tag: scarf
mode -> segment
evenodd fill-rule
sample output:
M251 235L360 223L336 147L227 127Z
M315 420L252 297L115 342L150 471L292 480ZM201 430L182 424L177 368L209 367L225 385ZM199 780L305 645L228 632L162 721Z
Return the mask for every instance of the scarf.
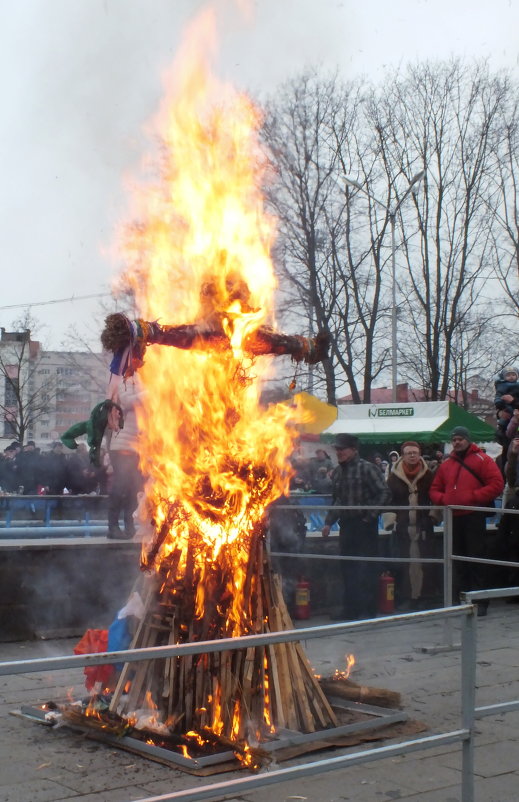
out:
M407 467L401 457L395 465L393 470L395 475L405 483L408 488L408 503L410 506L418 504L418 480L427 473L428 468L422 457L415 469ZM414 558L420 558L420 553L419 542L420 532L417 526L418 510L409 510L408 532L410 543L409 557ZM412 599L418 599L421 594L423 583L423 566L419 563L409 563L409 574L411 589L411 595Z
M417 475L421 470L423 465L419 462L415 467L416 468L412 468L404 463L406 462L402 462L402 468L407 478L410 482L417 477Z

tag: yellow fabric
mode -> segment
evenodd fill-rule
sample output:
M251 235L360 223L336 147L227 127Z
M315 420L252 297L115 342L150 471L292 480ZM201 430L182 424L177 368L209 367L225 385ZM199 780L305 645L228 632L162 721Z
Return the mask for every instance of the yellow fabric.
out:
M338 412L337 407L321 401L311 394L303 391L294 395L293 401L301 411L301 422L297 425L301 432L309 434L319 434L336 420Z

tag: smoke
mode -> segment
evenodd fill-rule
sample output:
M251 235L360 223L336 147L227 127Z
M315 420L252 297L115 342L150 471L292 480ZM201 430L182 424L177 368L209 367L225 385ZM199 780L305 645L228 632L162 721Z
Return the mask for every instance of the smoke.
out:
M19 632L13 634L19 638L41 637L46 638L81 636L87 628L107 629L120 609L125 605L136 580L140 576L139 565L139 552L137 548L113 548L85 543L57 547L46 546L44 540L38 548L23 550L23 559L15 560L12 568L16 578L16 597L12 602L16 606Z

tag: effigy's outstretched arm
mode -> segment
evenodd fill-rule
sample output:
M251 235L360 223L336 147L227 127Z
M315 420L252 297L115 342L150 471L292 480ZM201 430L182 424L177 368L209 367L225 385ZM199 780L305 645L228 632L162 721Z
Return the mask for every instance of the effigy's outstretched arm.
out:
M205 324L165 325L140 319L132 321L120 312L107 316L101 337L101 341L105 349L112 351L114 355L110 372L125 376L131 375L142 365L146 346L154 344L165 345L187 350L226 350L230 348L230 339L219 326ZM279 333L266 326L262 326L246 336L243 343L243 350L252 356L269 355L290 355L294 361L314 364L328 357L329 337L325 334L318 334L315 338Z
M309 364L315 364L327 356L328 337L319 335L315 338L284 334L263 325L246 336L243 343L243 351L254 356L267 355L289 355L296 361L303 361ZM229 340L223 333L216 330L204 330L195 325L182 325L180 326L159 326L160 331L153 335L149 342L189 349L193 348L203 350L214 347L229 348Z

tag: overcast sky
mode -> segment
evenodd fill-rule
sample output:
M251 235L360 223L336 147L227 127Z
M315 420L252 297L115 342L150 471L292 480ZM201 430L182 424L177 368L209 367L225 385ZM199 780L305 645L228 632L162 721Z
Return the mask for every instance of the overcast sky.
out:
M107 255L116 224L126 210L125 176L135 171L146 147L142 129L157 109L162 93L161 76L173 60L185 23L205 4L197 0L19 0L2 5L1 83L2 117L0 153L2 181L0 239L2 262L0 325L8 329L24 310L4 307L78 297L74 302L32 307L32 314L46 326L39 334L47 348L61 348L69 324L74 323L95 342L99 328L91 322L98 311L99 299L79 300L79 296L108 293L114 267ZM345 79L364 74L375 80L383 76L385 67L428 58L488 57L493 68L507 67L519 73L519 0L339 0L255 0L252 20L242 20L230 0L222 0L220 74L255 94L274 91L276 85L311 64L338 67Z

